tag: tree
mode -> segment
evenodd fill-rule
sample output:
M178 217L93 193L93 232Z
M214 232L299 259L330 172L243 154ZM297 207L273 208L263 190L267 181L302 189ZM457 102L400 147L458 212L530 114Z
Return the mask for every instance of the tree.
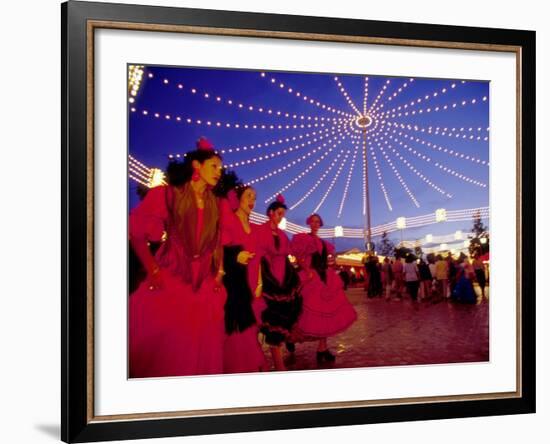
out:
M489 239L488 228L482 222L480 213L479 211L473 215L473 225L472 230L473 236L469 236L470 240L468 249L471 256L478 254L483 255L489 251Z
M380 250L380 254L383 256L391 256L395 249L395 246L393 242L389 239L386 231L384 231L379 245Z
M488 227L485 226L482 221L481 218L480 212L479 211L474 214L473 219L473 224L472 233L474 233L478 238L480 237L488 231Z

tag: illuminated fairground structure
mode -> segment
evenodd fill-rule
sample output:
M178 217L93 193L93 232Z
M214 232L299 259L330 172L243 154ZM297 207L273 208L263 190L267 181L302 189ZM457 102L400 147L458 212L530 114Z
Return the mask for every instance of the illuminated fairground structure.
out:
M290 234L308 231L308 227L294 223L309 214L323 211L332 226L323 226L318 233L323 238L363 240L360 250L374 251L372 238L399 231L402 246L409 248L422 247L424 252L465 249L470 235L457 230L457 224L449 224L449 235L440 235L445 223L488 219L489 120L488 85L483 82L442 79L424 79L372 76L326 75L308 75L296 73L210 70L192 73L193 69L131 65L128 72L128 94L131 144L128 171L130 180L144 187L166 184L163 170L145 165L159 165L168 158L183 158L185 150L174 149L175 144L191 147L198 133L226 142L225 146L216 145L227 169L236 171L243 182L256 188L265 205L279 194L284 194L289 208L296 219L283 221L281 227ZM432 236L423 232L423 239L406 240L403 235L411 229L432 225L441 224ZM263 214L252 212L251 220L259 224L267 219ZM371 225L371 202L375 208L378 225ZM160 149L164 134L175 134L163 143L172 147ZM148 137L156 147L140 145ZM240 75L238 83L231 84L230 76ZM427 210L420 209L423 200L430 206ZM418 181L421 186L410 186L409 180ZM406 206L411 206L416 212L412 217L410 213ZM133 131L143 131L132 138ZM311 84L323 80L322 86ZM463 198L461 204L453 194ZM363 225L359 228L359 214Z
M424 227L429 225L450 222L471 221L475 218L484 219L489 218L489 207L480 207L461 210L448 210L441 208L432 213L413 217L399 217L390 222L372 227L369 226L370 235L375 237L410 228ZM411 241L401 241L398 246L413 250L420 246L424 253L453 252L467 251L470 242L468 234L459 230L447 235L437 236L429 234L422 238ZM137 160L133 156L129 156L129 176L131 180L147 188L166 184L164 172L158 168L150 168ZM326 228L320 228L318 234L321 238L334 239L339 238L360 239L365 237L365 229L340 226ZM279 227L290 234L309 232L309 227L290 222L284 217ZM253 223L261 224L267 221L267 216L252 211L250 218ZM367 242L372 242L371 236Z

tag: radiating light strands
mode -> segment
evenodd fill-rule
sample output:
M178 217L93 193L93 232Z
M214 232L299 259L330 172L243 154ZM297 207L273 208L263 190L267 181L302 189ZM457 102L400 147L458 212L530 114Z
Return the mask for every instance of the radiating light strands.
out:
M391 80L386 80L386 81L380 90L377 96L372 104L369 109L369 113L370 112L374 113L378 109L377 104L384 94L391 82Z
M368 85L369 77L365 77L364 88L363 108L363 115L367 115L368 94Z
M312 139L281 150L277 151L273 153L268 153L260 156L231 163L226 166L229 168L235 168L240 166L251 165L261 161L266 160L272 159L307 147L320 141L328 137L337 133L334 129L331 134Z
M456 177L464 181L475 185L484 188L488 187L485 183L478 181L458 172L451 168L446 166L439 162L433 162L433 164L443 171ZM414 149L409 146L404 142L400 141L396 139L392 136L388 135L389 139L395 141L398 145L403 147L418 157L427 162L432 163L431 157L426 156ZM386 145L389 141L385 141Z
M322 149L328 145L330 141L316 148L304 155L299 158L288 163L284 166L276 169L269 173L254 179L247 182L246 185L252 185L259 182L263 181L273 176L277 175L286 170L301 162ZM344 138L337 141L336 144L337 145L341 144ZM333 150L333 146L327 150L327 153Z
M305 102L318 107L324 110L344 116L350 116L352 115L336 108L325 104L311 97L309 97L301 92L281 82L274 77L262 71L259 75L263 78L267 79L272 84L276 86L280 89L287 92L296 98L301 99Z
M357 154L359 149L359 145L356 142L354 143L355 147L354 154L351 163L350 168L348 173L344 190L340 204L337 217L340 219L348 193L349 188L351 180L355 165Z
M346 163L349 156L349 150L348 150L345 155L333 179L322 198L321 199L318 204L313 211L313 213L317 213L325 201L332 190L340 175Z
M244 182L251 184L264 182L257 190L266 203L280 193L293 189L293 201L305 197L297 189L313 183L324 173L327 166L339 156L328 177L309 194L311 206L319 208L334 196L341 176L342 194L337 197L338 210L328 216L329 223L336 221L346 235L348 217L358 227L361 212L347 212L349 207L358 208L362 190L364 223L369 227L367 207L371 190L381 190L385 203L378 199L372 213L377 220L387 211L407 214L409 201L417 207L425 184L438 192L437 201L425 202L434 208L455 195L458 202L457 182L436 183L445 173L471 184L483 187L488 170L481 167L479 176L475 165L488 167L488 156L484 155L489 136L488 105L488 87L482 82L472 82L466 88L456 91L459 81L368 76L255 72L243 73L251 88L241 89L242 79L232 72L224 83L218 69L200 78L201 71L181 73L170 68L152 67L156 72L145 71L146 86L155 85L129 107L131 123L161 122L146 131L165 130L166 136L159 137L159 145L179 146L181 138L174 142L169 139L180 135L194 137L201 133L212 140L224 158L224 166L236 172ZM131 162L133 176L146 184L150 172ZM363 169L359 170L357 154L363 154ZM142 150L142 139L135 138L137 151ZM441 111L454 109L457 113L433 114ZM417 157L429 164L429 169L417 162ZM409 197L400 199L401 187ZM475 196L482 204L485 194L479 194ZM406 114L412 118L395 118ZM152 157L149 163L156 163L157 159ZM162 146L154 148L160 154ZM374 185L373 172L378 183ZM340 145L347 139L348 145Z
M304 114L299 114L278 109L274 109L267 105L260 105L247 103L210 92L204 91L197 87L192 86L166 78L164 78L161 83L163 86L174 88L174 92L179 93L189 93L194 96L199 97L216 104L226 105L238 110L247 112L258 113L272 117L306 121L334 121L336 117L315 116Z
M359 110L349 96L343 85L339 79L337 78L339 77L334 77L334 80L337 84L339 90L342 94L346 100L348 104L355 112L359 117L363 116Z
M306 193L294 204L290 206L290 210L294 209L303 203L317 188L321 184L338 161L344 152L344 150L341 150L336 157L325 171L324 173Z
M388 102L390 102L393 100L407 88L410 83L414 82L414 79L412 78L402 84L395 92L388 97ZM381 108L385 105L381 104L380 107Z
M322 123L277 124L255 123L229 122L225 122L206 119L200 119L167 113L162 113L144 109L139 111L137 108L132 108L132 112L140 114L146 117L153 117L160 120L174 121L182 124L199 125L211 127L234 129L261 130L280 130L314 128L324 127L328 124ZM347 121L343 119L337 119L336 122L341 123Z
M378 142L377 144L381 152L391 168L400 183L416 207L419 209L420 205L416 198L408 186L405 180L403 179L398 170L393 164L393 163L389 157L386 153L381 143Z
M423 181L432 188L441 194L451 199L453 196L435 184L422 173L419 171L409 162L394 148L388 144L388 146L397 158L400 160L414 173Z
M385 186L380 168L378 163L376 154L372 145L369 142L369 148L374 165L377 176L382 192L384 196L387 207L389 211L393 211L392 205L391 205L388 193Z
M230 153L236 153L242 151L252 151L261 148L266 148L272 146L279 145L285 143L290 143L299 140L309 139L310 137L314 137L316 136L321 137L334 130L334 126L320 130L314 131L310 133L301 134L290 137L280 138L273 140L261 143L240 146L236 147L227 148L222 148L220 151L221 154Z
M472 155L465 154L458 151L421 139L417 137L413 137L403 132L399 132L396 130L392 130L392 133L410 141L418 143L424 146L428 146L432 150L441 152L455 157L473 162L482 165L489 166L489 162L478 158ZM393 140L397 141L397 139L389 136Z
M480 98L473 98L465 100L460 100L456 102L419 109L411 110L413 111L397 112L386 112L383 117L389 118L389 117L393 118L412 115L411 116L430 113L434 114L434 113L446 111L451 110L458 108L475 105L479 103L485 102L488 100L487 96L484 96Z
M483 131L482 128L475 129L471 127L467 129L465 128L451 128L431 127L425 128L415 125L392 122L387 122L386 125L417 132L445 136L457 139L462 139L468 141L488 141L488 136L476 135L475 132L479 133L479 132Z

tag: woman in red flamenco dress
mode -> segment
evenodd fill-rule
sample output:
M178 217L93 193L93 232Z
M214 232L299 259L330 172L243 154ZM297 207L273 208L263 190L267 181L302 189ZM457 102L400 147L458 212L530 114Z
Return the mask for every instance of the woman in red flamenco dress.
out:
M227 301L225 307L225 324L226 336L224 348L224 373L236 373L266 371L268 367L264 354L258 339L260 316L261 311L265 308L265 303L261 297L260 264L260 259L257 253L257 234L258 226L250 223L249 217L255 205L256 197L255 190L249 186L238 186L229 193L222 226L222 243L224 247L224 268L225 274L223 280L227 293Z
M221 158L206 139L199 139L196 150L187 153L184 162L171 162L167 171L170 185L151 188L140 205L131 212L129 224L130 243L147 272L147 278L129 298L129 377L134 378L218 374L223 373L224 309L226 294L222 284L220 220L219 200L212 191L222 175ZM149 252L148 241L159 241L166 232L166 239L154 256Z
M291 251L296 258L300 267L299 273L302 284L302 293L303 301L302 312L293 331L289 350L293 349L294 342L301 342L311 340L319 340L316 357L318 363L335 361L335 355L330 352L327 345L327 338L335 335L347 329L357 318L357 314L351 303L349 302L343 289L343 283L332 267L334 263L334 246L318 237L317 233L323 222L319 214L313 214L307 218L307 223L311 229L310 233L300 233L293 236L291 243Z
M297 272L289 261L290 243L285 233L278 227L286 212L286 207L283 196L279 195L267 208L268 221L261 225L257 231L257 254L261 260L262 297L267 307L262 311L260 331L264 334L266 343L270 345L275 370L286 370L282 356L282 344L286 341L300 313L301 307L300 282Z

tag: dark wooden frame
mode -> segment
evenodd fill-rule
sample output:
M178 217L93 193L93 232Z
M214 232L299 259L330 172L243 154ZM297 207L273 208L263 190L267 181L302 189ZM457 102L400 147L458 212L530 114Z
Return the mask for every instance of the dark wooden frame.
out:
M535 32L524 31L281 15L69 1L61 6L62 36L62 286L62 386L61 438L67 442L82 442L328 426L528 413L535 412L535 269L528 261L535 253ZM285 38L449 48L459 48L515 52L517 56L518 87L517 92L517 200L518 206L516 239L518 251L517 313L518 352L517 373L518 390L512 393L391 400L383 403L367 402L332 403L303 406L280 406L250 409L245 408L194 412L176 412L106 417L95 417L93 411L93 120L93 47L90 43L95 29L105 27L129 29Z

